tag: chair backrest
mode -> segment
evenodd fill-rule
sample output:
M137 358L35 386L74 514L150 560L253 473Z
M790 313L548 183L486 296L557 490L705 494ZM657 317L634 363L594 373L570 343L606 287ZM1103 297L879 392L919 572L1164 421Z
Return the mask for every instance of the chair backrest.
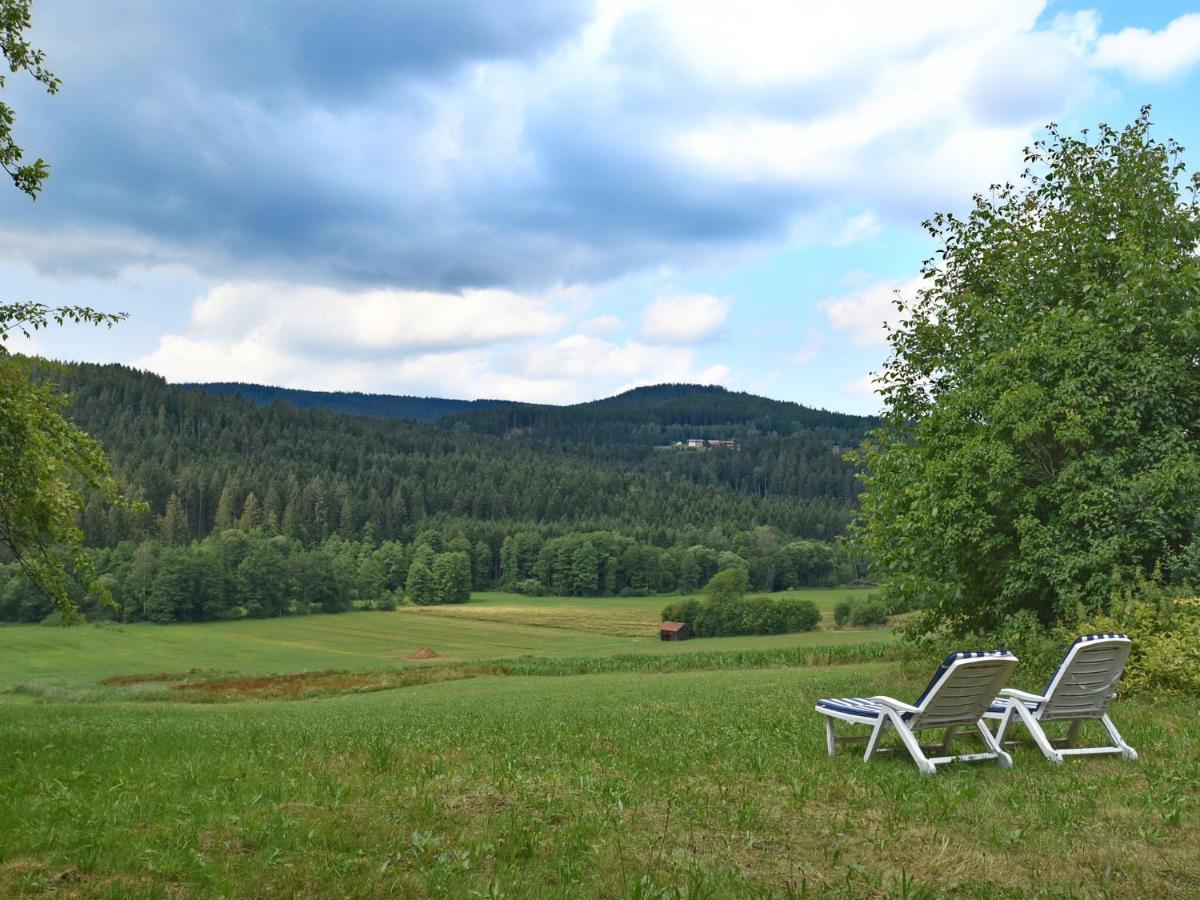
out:
M1047 700L1037 712L1038 719L1098 719L1105 714L1130 653L1132 642L1124 633L1082 635L1070 646L1058 670L1051 679L1046 691Z
M990 651L961 651L947 656L916 703L920 711L912 717L913 727L935 727L972 724L979 720L1011 676L1018 662L1017 657L1007 650Z

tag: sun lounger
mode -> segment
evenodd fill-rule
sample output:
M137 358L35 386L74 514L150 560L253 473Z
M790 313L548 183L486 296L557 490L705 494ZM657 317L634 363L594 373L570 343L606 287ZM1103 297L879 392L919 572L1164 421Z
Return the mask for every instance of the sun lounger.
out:
M1001 767L1008 768L1012 763L1011 756L1003 750L981 718L1016 668L1017 658L1008 650L956 652L946 657L915 704L908 704L887 696L822 699L817 702L816 710L825 716L828 753L833 757L839 744L867 741L864 761L869 761L879 750L879 741L888 728L894 728L922 773L934 775L937 766L952 762L995 759ZM946 754L959 727L974 727L989 752L954 756ZM933 748L922 747L916 737L917 732L935 728L946 730L941 744ZM836 736L834 720L872 727L870 735ZM942 754L930 757L926 752Z
M1079 637L1070 647L1043 695L1012 689L1003 689L985 717L1001 720L995 739L1003 746L1008 729L1017 719L1026 726L1042 753L1053 762L1060 763L1068 756L1121 753L1129 761L1137 758L1137 752L1124 741L1106 712L1128 657L1133 642L1124 634L1093 634ZM1109 746L1077 748L1073 746L1081 723L1094 720L1101 722L1113 743ZM1068 722L1066 737L1051 740L1042 728L1045 722Z

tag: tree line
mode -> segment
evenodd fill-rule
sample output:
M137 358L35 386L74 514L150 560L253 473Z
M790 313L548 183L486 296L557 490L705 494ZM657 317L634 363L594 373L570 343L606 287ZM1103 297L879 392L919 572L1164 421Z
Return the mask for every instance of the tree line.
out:
M317 612L334 613L358 608L391 610L400 605L466 602L471 591L500 588L534 594L550 593L573 596L638 595L694 592L720 572L736 570L745 582L760 590L838 583L855 576L855 560L839 546L809 541L782 542L770 529L757 529L725 543L721 549L698 544L660 548L606 531L551 536L535 531L520 531L495 542L472 540L463 532L424 531L412 542L343 539L336 534L313 546L257 526L248 529L230 528L184 544L151 538L87 551L94 579L76 581L71 587L71 600L86 618L168 623L270 617ZM0 565L0 621L37 622L55 614L56 606L15 564Z

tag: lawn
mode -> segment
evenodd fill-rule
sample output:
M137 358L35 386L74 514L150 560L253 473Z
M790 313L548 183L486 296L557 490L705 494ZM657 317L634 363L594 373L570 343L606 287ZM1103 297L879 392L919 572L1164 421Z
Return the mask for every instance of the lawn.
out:
M652 674L485 678L307 701L218 705L132 704L0 706L0 755L7 762L0 789L0 896L60 892L85 896L595 896L686 897L837 895L852 896L1195 896L1199 890L1200 727L1191 701L1119 702L1113 712L1142 759L1094 758L1052 767L1029 748L1018 748L1014 770L968 763L925 778L905 758L887 757L866 765L852 752L829 761L812 701L821 696L884 691L912 695L921 685L893 662L867 665Z
M875 630L667 643L622 632L655 613L663 598L586 600L485 595L465 607L371 612L204 625L0 628L0 685L22 685L0 696L0 895L139 896L655 897L1196 895L1200 890L1200 728L1191 699L1120 700L1113 713L1141 759L1092 758L1053 768L1029 746L1018 748L1010 772L987 763L952 766L929 779L901 755L865 764L853 750L828 760L816 698L882 692L914 698L928 675L897 662L893 634ZM174 672L171 678L102 687L100 678ZM407 656L419 646L435 647L441 659L414 663ZM845 592L822 595L826 610Z

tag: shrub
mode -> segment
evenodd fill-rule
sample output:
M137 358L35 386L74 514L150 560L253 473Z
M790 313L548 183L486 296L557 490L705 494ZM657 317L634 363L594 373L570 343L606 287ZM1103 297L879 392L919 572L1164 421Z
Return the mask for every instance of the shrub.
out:
M1200 598L1180 598L1156 596L1114 600L1108 614L1077 623L1046 627L1028 610L1006 617L995 634L952 636L948 630L919 634L908 642L906 656L924 668L953 650L1009 648L1021 660L1017 687L1039 690L1058 667L1068 647L1080 635L1098 633L1127 633L1133 642L1129 660L1118 689L1121 693L1172 691L1200 694Z
M775 634L813 630L820 621L820 613L815 604L808 600L793 598L775 599L763 596L753 597L742 597L717 601L686 600L666 606L662 612L663 620L687 622L698 637Z
M1079 629L1079 633L1124 632L1134 641L1130 657L1122 683L1127 690L1175 690L1190 693L1200 693L1200 598L1177 598L1166 597L1153 600L1130 600L1114 603L1108 616L1094 618Z
M882 603L873 598L864 598L855 604L850 614L850 625L862 627L862 626L883 625L887 623L888 617L886 609Z
M848 623L851 614L853 610L855 601L853 597L846 596L835 606L834 613L835 626L841 627Z
M889 611L882 601L875 597L846 597L835 606L834 615L835 624L839 627L847 625L858 627L887 624Z
M547 592L545 585L541 581L531 578L516 581L512 586L512 590L517 593L528 596L544 596Z

